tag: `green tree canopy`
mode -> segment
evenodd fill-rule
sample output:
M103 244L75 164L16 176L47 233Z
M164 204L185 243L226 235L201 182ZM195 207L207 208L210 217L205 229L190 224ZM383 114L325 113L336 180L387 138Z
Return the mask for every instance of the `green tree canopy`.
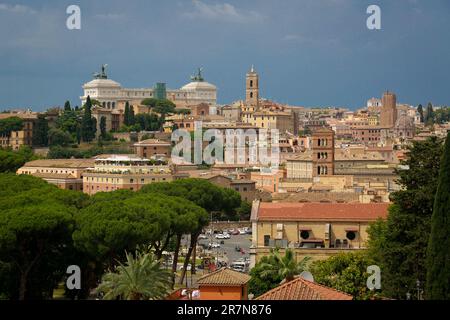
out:
M67 100L64 105L64 111L71 111L71 108L70 101Z
M37 159L32 150L27 146L21 146L18 151L13 151L9 149L0 149L0 172L6 173L7 172L15 172L27 162L32 160Z
M49 129L48 122L45 115L43 114L39 114L37 119L33 127L33 145L36 146L47 146L48 144L48 133Z
M68 263L64 261L70 247L73 224L73 216L85 196L74 191L62 190L40 179L26 175L20 175L0 174L0 184L10 186L7 190L0 191L0 265L6 265L6 277L12 280L4 288L0 283L0 293L9 297L21 299L30 298L51 298L53 290L64 274Z
M369 238L369 249L377 264L381 267L383 275L382 280L383 295L394 298L405 299L407 292L411 293L416 290L416 282L425 283L426 275L425 255L431 229L430 224L439 173L440 163L443 148L441 139L433 137L422 142L414 142L408 148L408 157L402 164L404 169L396 170L399 177L398 183L402 186L402 190L392 193L391 198L394 204L390 206L387 220L383 222L379 221L368 228Z
M270 255L262 257L261 259L250 272L251 279L249 283L249 292L254 294L256 297L278 286L283 281L291 281L303 271L307 270L307 264L310 259L309 257L304 257L301 261L297 262L295 254L291 249L287 249L284 255L279 252L279 248L271 251Z
M100 119L100 125L99 123L100 129L100 135L101 139L105 139L107 135L106 126L106 117L104 116L103 115Z
M74 142L72 137L68 132L55 128L51 128L48 132L48 144L51 146L67 146Z
M22 130L23 126L23 121L21 118L17 117L9 117L4 119L0 119L0 135L5 135L9 136L12 131L18 131Z
M429 240L427 251L427 288L426 295L428 299L441 300L450 300L450 239L449 235L450 227L450 136L448 134L445 145L445 149L441 163L436 195L434 202L433 213L431 219L431 234Z
M377 293L374 291L370 291L367 287L367 280L369 276L367 272L367 267L374 264L374 262L366 252L352 252L350 253L341 253L324 260L320 260L316 261L311 264L310 270L314 277L315 282L344 292L349 294L358 300L365 300L374 297ZM382 272L382 277L385 275Z
M96 131L96 123L95 118L92 117L91 109L92 107L92 103L89 95L84 106L84 113L81 122L81 133L82 139L84 142L88 142L92 141L95 137Z
M153 111L159 113L163 115L170 113L174 113L176 106L174 103L167 99L162 99L148 98L141 101L141 104L144 105L151 107Z
M152 253L142 253L137 250L134 257L131 253L126 253L126 264L119 263L115 270L107 273L102 277L102 281L96 291L104 294L103 299L108 300L122 299L125 300L144 300L163 299L167 297L171 288L171 277L170 273L162 268L160 262Z

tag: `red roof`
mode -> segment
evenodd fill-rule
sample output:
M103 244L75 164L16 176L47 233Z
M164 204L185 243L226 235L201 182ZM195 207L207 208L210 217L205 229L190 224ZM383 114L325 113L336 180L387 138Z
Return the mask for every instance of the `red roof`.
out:
M255 300L353 300L352 296L343 292L306 280L302 278L298 278L283 284L275 288L256 298Z
M319 220L334 221L372 221L381 218L386 219L388 212L389 203L271 203L261 202L256 217L258 221L271 221L275 220L284 221L315 221Z

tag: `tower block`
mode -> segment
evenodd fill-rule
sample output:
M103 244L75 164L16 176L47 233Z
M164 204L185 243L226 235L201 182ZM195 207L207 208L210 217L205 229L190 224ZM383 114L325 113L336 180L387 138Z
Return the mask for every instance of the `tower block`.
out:
M334 132L331 128L327 128L323 127L317 129L312 132L312 153L313 173L313 177L324 176L330 176L334 175Z
M253 109L258 109L259 103L259 77L253 66L252 66L250 71L247 73L246 78L246 97L245 102L247 106L252 106L255 108Z

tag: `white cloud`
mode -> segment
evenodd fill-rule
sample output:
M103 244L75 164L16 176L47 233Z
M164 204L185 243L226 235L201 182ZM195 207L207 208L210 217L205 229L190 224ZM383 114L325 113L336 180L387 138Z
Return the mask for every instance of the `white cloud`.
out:
M183 15L193 19L201 18L210 20L242 23L251 22L257 22L263 20L263 15L255 11L249 11L239 10L234 6L228 3L218 4L207 4L199 0L193 0L194 11L188 12Z
M36 13L36 11L30 7L24 5L20 5L16 4L17 5L12 5L1 3L0 4L0 11L2 11L10 13L32 14Z

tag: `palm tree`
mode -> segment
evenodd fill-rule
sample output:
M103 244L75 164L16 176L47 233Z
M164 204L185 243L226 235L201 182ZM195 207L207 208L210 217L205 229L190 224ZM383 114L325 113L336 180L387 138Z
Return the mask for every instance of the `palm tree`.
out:
M299 262L296 261L295 255L293 250L287 249L284 256L281 255L278 249L272 251L267 263L263 263L261 266L264 270L261 275L262 277L277 276L284 279L287 282L294 280L297 275L306 270L307 263L312 258L308 257L305 257Z
M166 297L171 288L171 273L161 268L160 262L155 257L153 253L143 253L136 251L135 257L130 253L126 253L127 260L125 264L119 263L114 272L109 272L104 275L101 283L95 291L104 294L103 299L110 300L116 299L135 300L139 300L162 299Z

